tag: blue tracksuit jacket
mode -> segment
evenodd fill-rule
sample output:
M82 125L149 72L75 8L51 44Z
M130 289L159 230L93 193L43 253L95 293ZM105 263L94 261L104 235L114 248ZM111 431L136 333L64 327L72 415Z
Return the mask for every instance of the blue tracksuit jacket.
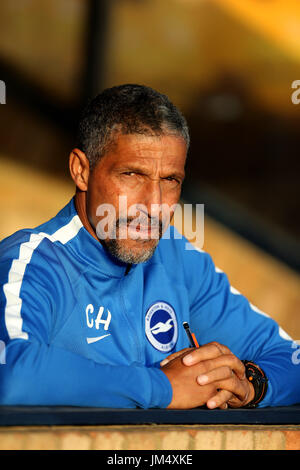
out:
M185 249L186 240L171 227L171 239L161 239L154 255L148 262L136 265L126 274L126 264L116 262L84 228L78 216L73 198L54 218L37 228L18 231L0 243L0 340L5 346L5 358L0 365L0 405L66 405L123 408L144 407L165 407L171 402L172 390L169 381L159 367L159 362L172 352L189 346L182 322L188 321L200 344L217 341L229 347L233 353L241 359L253 360L263 368L269 379L268 393L260 406L285 405L300 402L300 361L295 359L295 343L282 331L274 320L261 312L229 285L226 275L215 267L210 256L205 252Z

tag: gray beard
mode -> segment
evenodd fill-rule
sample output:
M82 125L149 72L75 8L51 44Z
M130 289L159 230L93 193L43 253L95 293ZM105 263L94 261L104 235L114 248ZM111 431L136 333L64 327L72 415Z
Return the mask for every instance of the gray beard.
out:
M128 218L130 219L120 217L116 222L116 226L114 231L109 235L112 238L102 239L101 242L110 254L118 260L127 264L136 264L143 263L149 260L153 255L159 242L159 241L163 234L163 223L157 219L153 220L151 225L149 219L141 218L140 222L148 224L154 229L158 229L157 238L153 238L149 248L149 239L137 238L136 243L140 244L140 249L138 253L122 244L122 239L118 238L117 232L122 226L126 225L134 220L138 223L135 218Z
M110 254L120 261L129 264L136 264L143 263L149 260L153 255L160 240L155 240L155 243L149 248L143 250L139 253L135 253L131 250L127 249L122 246L122 241L115 239L111 239L107 240L103 240L102 242L105 247ZM143 243L142 241L139 243Z

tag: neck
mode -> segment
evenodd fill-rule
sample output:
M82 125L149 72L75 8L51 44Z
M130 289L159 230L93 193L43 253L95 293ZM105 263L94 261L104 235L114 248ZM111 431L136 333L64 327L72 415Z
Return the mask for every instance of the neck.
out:
M88 219L86 208L86 192L82 191L76 190L75 199L75 204L76 210L81 221L83 225L90 234L98 241L99 241L98 237L97 237L95 232Z

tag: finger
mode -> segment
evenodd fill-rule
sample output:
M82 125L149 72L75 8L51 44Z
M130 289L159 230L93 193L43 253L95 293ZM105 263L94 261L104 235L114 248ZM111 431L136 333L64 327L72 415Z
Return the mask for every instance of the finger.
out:
M230 353L231 354L224 354L215 358L204 361L201 362L201 366L203 373L207 375L207 373L215 369L224 367L231 370L237 375L240 380L245 380L245 366L234 354ZM230 373L230 371L227 372Z
M207 401L206 405L209 409L213 409L222 407L224 409L226 406L228 401L232 398L233 394L230 392L226 390L220 390L219 392Z
M198 371L204 374L220 367L226 366L233 370L236 374L241 380L245 379L245 367L243 363L233 354L229 350L229 353L225 353L221 355L217 355L216 348L212 349L210 346L209 350L207 347L205 352L200 352L201 348L193 351L193 353L189 353L184 356L182 360L184 365L193 366L197 364L201 365L201 370ZM203 359L208 356L210 359ZM192 360L188 358L192 356Z
M230 408L241 408L239 407L243 406L243 401L239 400L238 398L233 395L231 399L229 400L228 401L228 406L230 406Z
M184 357L183 362L185 365L190 366L202 361L215 358L221 355L232 353L227 347L216 342L212 342L195 349Z
M221 409L228 409L228 403L224 403L218 407Z
M160 362L160 366L164 366L165 365L176 358L188 353L191 351L191 348L185 348L185 349L178 351L170 355L166 358Z
M234 373L230 378L220 381L215 381L215 386L219 389L225 390L233 394L237 401L238 400L242 402L247 398L248 393L248 389L246 381L241 381Z
M243 406L253 399L254 391L253 387L247 380L243 381L244 389L243 393L238 396L234 395L233 396L228 403L230 407L235 408Z
M233 370L229 367L227 366L224 366L217 368L210 371L205 374L202 374L197 377L197 381L200 385L204 385L209 384L216 381L223 381L223 380L231 378L233 374Z

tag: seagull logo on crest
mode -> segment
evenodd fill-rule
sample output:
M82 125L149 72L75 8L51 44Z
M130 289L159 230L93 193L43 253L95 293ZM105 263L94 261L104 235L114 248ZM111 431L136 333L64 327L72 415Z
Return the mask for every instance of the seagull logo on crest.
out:
M154 326L151 329L152 334L154 334L156 335L160 333L164 333L168 331L172 328L173 328L173 324L170 324L173 322L172 317L165 322L166 323L160 322L159 322Z

